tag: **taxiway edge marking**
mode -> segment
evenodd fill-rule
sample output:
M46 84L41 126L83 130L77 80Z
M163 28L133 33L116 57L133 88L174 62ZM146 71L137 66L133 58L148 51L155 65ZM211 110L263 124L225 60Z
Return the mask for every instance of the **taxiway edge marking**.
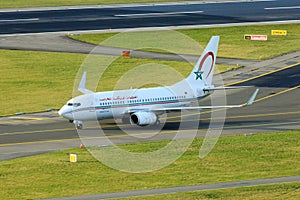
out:
M237 84L247 82L251 80L253 80L267 75L280 71L290 68L300 65L300 62L297 63L283 67L278 69L272 70L268 72L252 77L247 79L245 79L231 83L224 85L227 86L235 85Z

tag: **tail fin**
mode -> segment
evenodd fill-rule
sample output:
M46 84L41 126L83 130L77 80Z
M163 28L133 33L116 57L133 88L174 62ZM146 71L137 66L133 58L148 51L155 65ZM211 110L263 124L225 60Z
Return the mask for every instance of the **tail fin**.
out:
M218 46L220 37L218 36L213 36L210 40L202 54L198 60L192 72L191 73L186 79L189 83L189 84L194 85L201 86L199 85L207 86L211 85L213 76L216 59L216 55L218 50Z

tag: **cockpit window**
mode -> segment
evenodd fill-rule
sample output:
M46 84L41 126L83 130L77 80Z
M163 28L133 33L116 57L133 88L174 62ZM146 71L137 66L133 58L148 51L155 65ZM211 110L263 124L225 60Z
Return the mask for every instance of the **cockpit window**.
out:
M66 105L71 106L78 107L82 104L78 103L69 103Z

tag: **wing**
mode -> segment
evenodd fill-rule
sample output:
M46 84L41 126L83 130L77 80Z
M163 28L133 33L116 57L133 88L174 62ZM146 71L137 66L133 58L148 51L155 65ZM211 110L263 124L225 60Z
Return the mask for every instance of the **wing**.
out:
M151 110L152 112L161 111L167 111L190 110L196 110L207 109L224 108L238 108L247 106L252 105L258 93L259 89L256 89L254 93L252 95L247 102L239 105L230 105L212 106L205 106L187 107L179 107L159 108L155 108Z

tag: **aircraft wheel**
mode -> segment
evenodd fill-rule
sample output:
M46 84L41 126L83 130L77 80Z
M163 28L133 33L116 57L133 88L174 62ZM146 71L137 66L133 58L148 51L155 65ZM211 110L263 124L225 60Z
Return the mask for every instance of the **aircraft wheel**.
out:
M76 124L76 129L83 129L83 124Z
M158 119L157 118L156 125L160 125L160 120Z

